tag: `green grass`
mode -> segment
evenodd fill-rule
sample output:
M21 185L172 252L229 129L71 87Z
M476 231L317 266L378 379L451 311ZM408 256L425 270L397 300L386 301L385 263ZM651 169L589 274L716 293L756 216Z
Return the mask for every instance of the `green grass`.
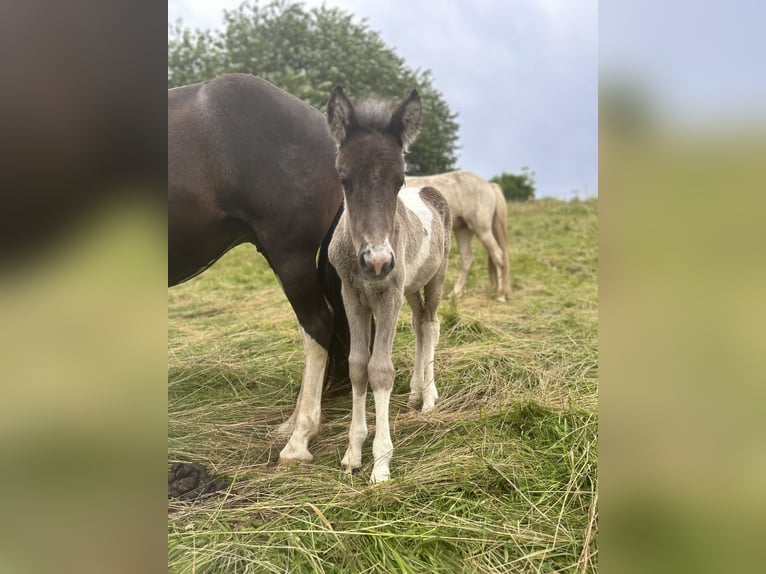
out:
M424 415L407 409L407 392L415 347L406 304L401 313L393 355L397 375L390 409L394 452L391 481L374 486L366 484L371 470L372 423L360 475L348 476L339 468L350 420L350 395L324 401L322 434L312 445L313 466L274 467L283 444L272 432L291 412L301 377L303 356L297 321L265 260L248 245L234 249L205 274L168 292L169 338L169 459L200 462L235 480L228 495L194 503L169 501L169 572L375 572L591 572L597 569L597 201L539 201L509 205L508 237L513 293L507 304L495 302L487 278L485 252L474 240L476 260L461 300L441 302L442 336L436 351L436 373L440 399L435 412ZM450 291L460 265L454 247L445 292ZM372 401L368 399L368 422L373 423Z

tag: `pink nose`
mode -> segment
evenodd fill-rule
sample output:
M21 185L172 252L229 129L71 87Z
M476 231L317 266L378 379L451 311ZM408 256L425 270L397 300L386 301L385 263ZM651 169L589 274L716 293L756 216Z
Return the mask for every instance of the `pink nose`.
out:
M359 257L359 264L364 273L369 277L381 279L387 276L393 270L395 263L394 253L389 245L385 244L380 246L374 247L369 246L363 249Z

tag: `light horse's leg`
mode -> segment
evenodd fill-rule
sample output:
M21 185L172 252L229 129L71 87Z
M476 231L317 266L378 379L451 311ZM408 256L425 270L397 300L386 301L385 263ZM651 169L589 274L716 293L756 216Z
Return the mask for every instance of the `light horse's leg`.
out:
M342 287L344 304L348 318L350 337L349 368L349 375L352 385L353 402L351 420L349 431L349 444L341 463L342 467L349 473L361 466L361 455L363 444L367 437L366 410L366 400L368 380L368 366L370 358L371 310L359 304L358 298L344 282Z
M292 426L292 433L286 445L280 453L280 464L295 462L313 462L313 457L308 449L309 443L319 432L321 413L321 394L328 357L328 351L333 322L333 314L326 302L323 292L319 283L313 256L308 255L297 260L293 257L289 258L271 257L272 266L292 307L300 323L304 350L305 363L298 400L293 414L281 430Z
M473 233L468 227L462 227L454 230L460 255L462 270L452 290L452 295L459 297L461 296L474 259L471 244Z
M483 226L479 229L475 230L478 238L486 249L489 256L495 265L497 270L496 283L497 301L506 301L505 292L502 278L504 275L507 265L507 261L504 261L503 255L503 251L493 235L490 221L488 226Z
M390 476L389 466L393 453L393 446L390 435L389 416L389 403L394 381L394 368L391 355L398 316L402 303L402 292L389 289L374 305L374 313L376 321L376 328L373 348L368 367L369 383L373 393L375 403L376 427L373 446L374 467L369 482L374 483L388 480Z

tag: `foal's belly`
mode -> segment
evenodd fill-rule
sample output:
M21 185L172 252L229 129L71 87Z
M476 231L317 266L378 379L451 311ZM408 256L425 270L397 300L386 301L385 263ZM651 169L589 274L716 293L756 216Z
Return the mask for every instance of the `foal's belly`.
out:
M404 271L404 289L406 293L417 291L421 289L434 277L440 266L441 262L440 258L432 256L430 246L426 253L418 253L412 257L408 257Z

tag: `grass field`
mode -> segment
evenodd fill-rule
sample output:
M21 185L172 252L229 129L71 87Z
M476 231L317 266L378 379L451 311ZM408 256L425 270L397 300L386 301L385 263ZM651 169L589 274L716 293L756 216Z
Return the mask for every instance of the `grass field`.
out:
M195 502L169 501L168 563L170 572L347 572L351 573L430 572L594 572L597 568L597 324L598 206L596 200L565 202L548 199L509 205L508 237L513 294L506 304L495 302L488 286L485 251L474 240L475 263L461 300L441 302L442 335L436 351L436 378L440 396L436 411L425 415L407 409L407 394L415 347L405 302L394 346L396 381L390 410L394 453L391 481L369 487L373 425L363 453L363 471L350 477L340 469L350 420L350 394L324 401L322 433L312 446L313 466L274 467L282 444L272 432L291 412L302 372L302 350L298 323L265 260L249 245L234 249L204 275L168 292L168 460L197 461L234 480L228 494ZM450 290L460 264L454 245L445 292ZM373 423L372 402L368 396L368 423Z

